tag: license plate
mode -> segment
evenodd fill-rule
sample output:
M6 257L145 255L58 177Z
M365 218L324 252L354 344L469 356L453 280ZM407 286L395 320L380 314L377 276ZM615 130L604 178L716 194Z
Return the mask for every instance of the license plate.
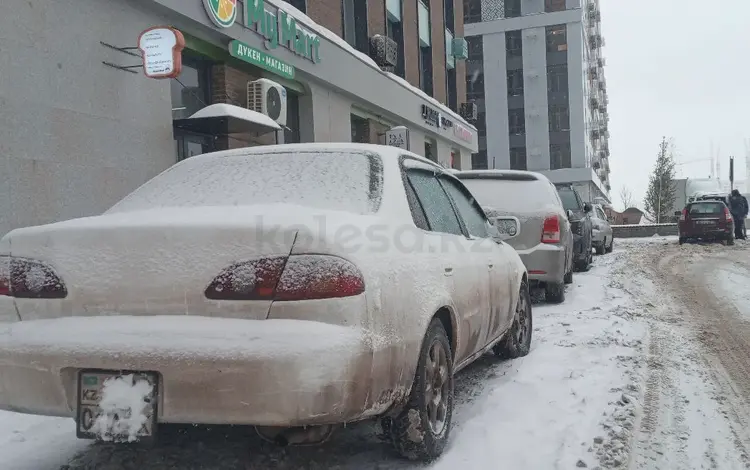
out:
M695 222L700 225L714 225L715 223L714 221L706 220L699 220Z
M153 438L157 429L158 391L158 374L153 372L140 372L85 370L79 372L78 379L77 410L76 416L77 438L119 442L128 442L149 440Z

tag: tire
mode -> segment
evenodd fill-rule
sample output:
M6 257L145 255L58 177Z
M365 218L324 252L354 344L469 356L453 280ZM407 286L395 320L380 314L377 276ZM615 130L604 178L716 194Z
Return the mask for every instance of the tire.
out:
M559 283L546 283L545 288L545 298L546 302L558 304L564 302L565 298L565 282Z
M603 255L605 254L606 238L605 239L601 245L596 245L595 249L597 255Z
M511 359L526 356L530 350L533 327L532 305L527 282L523 282L520 289L520 293L515 315L512 325L505 338L493 348L493 351L498 357Z
M731 246L735 245L735 241L734 237L729 237L726 241L726 245Z
M436 318L431 322L423 340L416 372L408 402L398 416L392 419L387 427L390 434L392 443L399 454L409 460L429 463L435 460L443 453L451 428L454 403L454 390L453 363L450 342L442 323ZM430 407L431 397L438 400L438 404ZM440 395L435 392L437 383Z
M564 284L568 284L568 285L573 283L573 271L572 266L571 268L565 275L563 280Z
M686 241L684 237L679 237L678 241L679 245L683 245L685 242Z
M613 251L613 249L614 239L612 239L609 246L605 250L606 253L612 253Z

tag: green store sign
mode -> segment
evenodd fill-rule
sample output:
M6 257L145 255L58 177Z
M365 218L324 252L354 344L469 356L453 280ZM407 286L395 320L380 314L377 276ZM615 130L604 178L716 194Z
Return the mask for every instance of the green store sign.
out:
M232 40L229 45L229 51L232 56L239 59L279 75L288 79L294 79L295 74L295 70L294 66L282 61L267 53L236 40Z
M280 8L274 12L266 10L264 0L244 0L243 26L264 37L266 49L273 50L281 46L299 56L307 59L316 64L321 62L320 51L321 37L298 26L296 19ZM223 28L228 28L234 25L238 16L237 12L239 7L237 0L203 0L204 7L211 21L217 26Z

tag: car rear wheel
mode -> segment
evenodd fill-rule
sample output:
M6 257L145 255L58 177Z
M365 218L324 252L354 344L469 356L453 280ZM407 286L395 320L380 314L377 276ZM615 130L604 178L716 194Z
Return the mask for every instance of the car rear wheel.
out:
M520 293L513 322L511 327L504 339L494 346L493 351L498 357L505 358L515 358L526 356L530 351L532 332L532 311L531 300L527 283L523 282L520 289Z
M595 249L597 255L601 255L605 254L606 241L606 237L605 240L600 244L602 245L596 245Z
M731 246L735 244L735 238L730 236L726 241L726 245Z
M685 237L679 237L678 241L679 245L680 245L684 244L686 240Z
M548 282L545 286L545 298L548 303L560 303L564 302L565 298L565 293L564 282L558 283L552 283Z
M606 247L605 252L608 253L612 253L613 249L614 239L612 238L608 247Z
M423 341L418 364L408 403L396 418L392 419L387 426L393 445L402 456L412 461L432 462L441 455L445 447L451 427L454 397L453 364L450 343L442 323L437 318L432 320Z
M572 284L573 282L573 270L572 265L570 269L567 273L566 273L563 280L564 282L564 284Z

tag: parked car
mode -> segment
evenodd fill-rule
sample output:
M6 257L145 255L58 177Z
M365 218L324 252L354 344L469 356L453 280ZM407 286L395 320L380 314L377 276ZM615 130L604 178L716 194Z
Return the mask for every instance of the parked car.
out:
M593 204L591 213L592 229L592 244L597 254L602 255L613 251L613 231L602 205L598 204Z
M589 203L585 203L572 185L566 184L557 184L558 193L570 221L573 233L574 245L574 265L578 271L588 271L593 260L592 247L592 240L593 232L591 217L592 207Z
M687 205L681 212L677 211L674 215L679 216L678 227L679 245L689 240L698 240L722 241L729 245L734 245L734 221L727 205L719 200L696 200Z
M572 282L573 260L573 237L567 215L554 185L543 175L536 172L504 170L475 170L455 173L477 199L489 217L501 231L507 232L503 227L503 217L511 215L521 220L519 233L507 242L518 252L528 271L530 280L544 288L547 302L563 303L565 296L564 284Z
M454 374L489 350L506 357L526 356L531 345L532 315L526 270L516 251L503 241L471 194L456 177L430 161L394 147L351 144L300 144L245 148L191 157L167 169L101 215L15 230L0 240L0 296L10 297L19 321L0 327L0 409L76 418L78 437L120 436L113 423L125 424L112 411L131 418L128 438L147 438L159 423L253 424L262 436L280 443L316 442L328 437L336 424L380 417L397 450L408 459L431 461L442 453L451 430L454 401ZM133 418L132 396L143 408L143 424ZM98 419L102 396L108 398L105 419ZM112 383L125 388L121 395L107 395ZM120 407L117 396L129 399Z

